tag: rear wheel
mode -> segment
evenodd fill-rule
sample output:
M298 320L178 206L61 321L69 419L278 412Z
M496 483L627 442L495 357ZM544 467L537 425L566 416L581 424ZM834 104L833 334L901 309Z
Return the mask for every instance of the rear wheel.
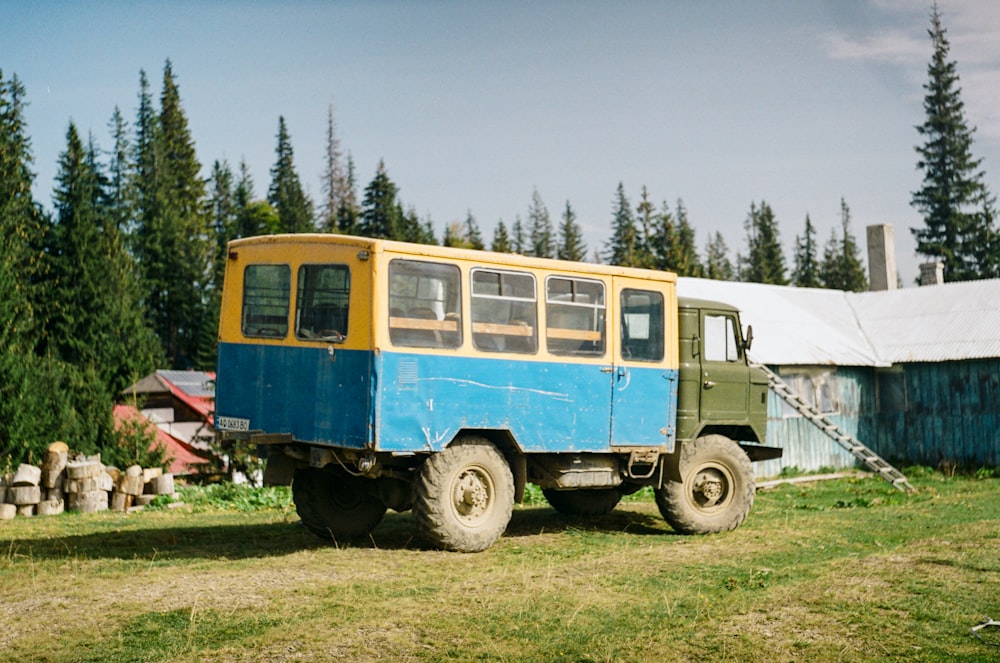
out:
M352 476L341 469L325 470L314 468L296 469L292 486L294 503L298 514L306 528L321 538L334 540L358 538L369 534L384 516L387 507L380 500L369 492L366 480Z
M478 436L470 436L429 457L420 469L413 511L422 534L434 545L443 549L464 552L475 552L487 549L503 534L511 517L514 491L512 473L505 458L492 443Z
M681 481L668 483L655 492L656 502L661 514L672 528L684 534L702 534L733 530L743 522L752 507L755 491L755 482L751 463L745 452L729 439L720 435L708 435L683 445L679 462Z
M557 511L566 515L583 516L598 516L610 513L621 500L622 492L616 488L604 488L602 489L586 489L566 490L546 489L542 490L544 496L550 505Z

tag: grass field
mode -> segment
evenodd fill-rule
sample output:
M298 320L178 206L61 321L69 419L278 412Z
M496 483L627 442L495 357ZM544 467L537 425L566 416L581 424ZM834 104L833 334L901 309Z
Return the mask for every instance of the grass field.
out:
M1000 661L1000 629L984 629L979 640L970 631L987 616L1000 620L1000 478L950 478L925 471L909 475L918 492L908 496L873 478L785 486L759 493L749 520L735 532L702 537L677 536L661 519L650 497L623 502L610 516L590 520L566 518L540 502L516 508L507 534L488 552L466 555L425 549L415 537L412 515L389 513L366 545L325 546L303 528L281 492L233 501L188 499L192 507L130 514L68 515L0 522L0 661L858 661Z

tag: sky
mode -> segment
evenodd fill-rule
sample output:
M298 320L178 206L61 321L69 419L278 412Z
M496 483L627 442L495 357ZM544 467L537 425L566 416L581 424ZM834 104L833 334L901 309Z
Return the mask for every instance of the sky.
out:
M50 209L53 180L70 121L105 150L112 145L108 124L116 106L130 122L137 110L140 70L145 70L158 103L165 61L170 60L205 177L216 159L249 166L259 198L267 196L280 116L286 121L300 178L313 200L320 200L328 111L333 108L337 137L354 162L360 190L372 179L380 159L399 190L400 202L432 221L440 238L446 225L474 215L488 244L497 221L524 220L536 189L556 224L567 202L574 208L591 254L609 240L614 196L620 182L634 207L644 186L656 207L682 200L703 249L710 235L721 231L732 257L746 249L744 223L752 203L767 202L775 212L790 269L794 243L809 215L822 246L839 225L841 197L851 209L851 230L863 244L867 224L893 224L900 277L905 288L914 284L920 263L910 229L923 224L909 200L921 182L915 150L932 45L927 34L931 3L913 0L663 1L566 1L282 2L252 1L92 2L0 0L0 71L26 85L28 129L35 158L35 198ZM993 193L1000 191L1000 4L991 0L938 0L970 123L977 128L973 148Z

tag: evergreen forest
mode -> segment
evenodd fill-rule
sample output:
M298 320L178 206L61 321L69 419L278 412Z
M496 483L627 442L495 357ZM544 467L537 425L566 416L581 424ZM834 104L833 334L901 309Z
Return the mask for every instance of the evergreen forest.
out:
M101 452L109 464L149 463L148 442L134 431L116 430L111 409L124 388L158 368L213 370L226 244L235 238L274 233L329 232L671 271L683 276L859 291L867 289L867 278L848 203L840 199L840 224L824 242L807 216L798 223L790 261L785 257L778 220L767 200L751 201L735 254L721 233L710 234L702 244L683 200L662 201L644 187L636 194L609 182L609 236L601 246L589 246L570 200L551 211L537 188L513 222L497 221L491 237L484 237L473 212L440 228L402 201L384 161L364 185L341 144L332 106L328 113L320 200L309 199L297 172L289 127L278 117L274 160L266 188L259 187L246 164L200 161L170 60L164 65L157 93L144 71L139 73L138 106L134 118L112 108L103 145L69 121L48 210L35 199L32 146L24 111L29 102L25 82L0 70L0 471L24 461L37 462L48 442L65 439L76 452ZM928 33L934 49L925 86L926 121L918 126L917 167L924 179L911 201L926 223L912 230L921 254L944 263L946 281L1000 276L995 199L986 186L982 163L972 152L974 130L965 119L955 61L950 60L946 32L935 8Z

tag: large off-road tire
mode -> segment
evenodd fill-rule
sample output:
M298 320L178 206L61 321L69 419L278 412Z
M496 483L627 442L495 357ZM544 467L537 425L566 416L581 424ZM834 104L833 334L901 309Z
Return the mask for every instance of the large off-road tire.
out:
M733 530L741 524L748 514L754 501L755 483L752 465L747 455L737 444L722 435L709 435L682 445L679 462L681 482L669 482L655 492L656 502L662 516L673 529L683 534L704 534Z
M505 458L492 443L481 437L469 436L457 441L447 448L430 456L421 467L417 481L416 498L413 509L420 531L429 542L442 549L463 552L477 552L489 548L505 531L512 514L514 491L512 472Z
M621 500L623 494L616 488L603 488L601 489L584 489L566 490L546 489L542 490L544 496L550 505L557 511L566 515L579 516L598 516L610 513Z
M352 476L342 470L324 470L316 468L304 468L295 471L292 488L296 510L306 528L319 537L336 541L353 539L367 536L382 519L386 511L386 506L368 490L367 480Z

